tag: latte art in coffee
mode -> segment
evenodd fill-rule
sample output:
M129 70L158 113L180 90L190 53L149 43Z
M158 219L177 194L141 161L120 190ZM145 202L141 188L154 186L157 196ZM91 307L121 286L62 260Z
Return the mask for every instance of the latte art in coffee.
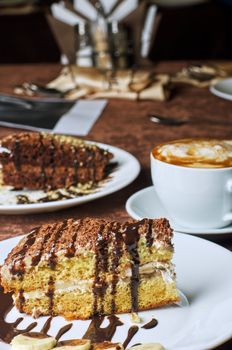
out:
M232 167L232 140L203 139L183 139L156 146L152 152L154 157L159 160L171 164L189 167L198 168L217 168Z

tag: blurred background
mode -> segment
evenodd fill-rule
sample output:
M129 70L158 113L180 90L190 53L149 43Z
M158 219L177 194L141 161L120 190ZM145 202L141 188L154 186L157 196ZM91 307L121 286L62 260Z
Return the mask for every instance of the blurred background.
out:
M102 65L98 62L100 55L110 53L113 64L119 67L148 65L159 60L173 60L232 59L232 47L231 43L232 33L232 0L175 0L137 1L131 0L117 1L109 0L105 1L81 0L72 1L32 0L0 0L0 28L1 38L0 63L34 63L55 62L72 63L76 62L82 65L90 65L82 56L94 55L92 65ZM107 36L106 40L97 29L102 26ZM89 5L91 10L87 11Z

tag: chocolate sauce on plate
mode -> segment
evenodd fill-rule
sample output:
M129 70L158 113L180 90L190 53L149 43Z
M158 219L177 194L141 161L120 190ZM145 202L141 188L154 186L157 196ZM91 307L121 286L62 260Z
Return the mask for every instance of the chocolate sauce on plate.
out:
M156 327L158 323L158 321L156 319L152 318L152 320L148 322L148 323L141 327L142 328L147 329L151 329Z
M30 331L37 326L37 322L34 322L30 324L30 325L23 329L18 330L17 327L23 320L23 317L17 318L15 322L7 322L5 319L7 315L11 310L13 307L13 303L12 296L10 293L6 294L3 293L3 290L0 286L0 339L4 342L9 344L14 337L20 334L22 334Z
M118 326L122 326L123 324L117 316L113 315L109 316L108 315L109 325L103 328L101 326L104 320L104 316L95 316L92 320L86 332L83 337L83 339L89 339L93 342L96 342L111 341L115 333Z
M43 326L40 332L43 334L47 334L50 328L52 319L54 318L50 317L49 317Z
M139 329L139 327L137 326L131 326L128 331L128 333L127 337L124 342L123 345L123 346L125 350L127 346L138 331Z
M72 328L73 324L72 323L64 326L60 329L55 337L55 338L57 341L66 333Z

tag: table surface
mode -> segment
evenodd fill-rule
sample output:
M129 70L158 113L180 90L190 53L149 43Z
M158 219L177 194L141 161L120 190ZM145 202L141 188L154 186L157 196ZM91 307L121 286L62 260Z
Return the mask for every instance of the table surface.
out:
M87 139L110 144L124 149L136 156L140 162L142 169L140 175L132 184L121 190L104 198L75 207L52 213L25 215L0 215L0 240L15 236L27 232L34 227L44 223L53 222L71 217L80 218L87 216L100 217L105 217L122 221L128 219L128 215L125 209L126 200L135 192L151 184L149 160L149 154L152 148L159 143L182 138L200 137L231 138L232 117L231 102L219 98L211 94L207 88L200 88L184 85L180 85L173 88L170 100L165 102L155 101L143 101L111 100L102 114L89 133ZM0 92L11 92L15 85L28 81L46 83L58 75L61 66L55 65L23 65L19 66L9 65L1 65L0 70ZM156 113L160 115L185 118L189 118L192 122L181 126L167 126L151 123L147 117L147 113ZM161 62L154 66L155 71L162 73L174 73L187 64L187 62ZM217 237L217 243L232 250L232 236ZM12 129L0 128L0 138L12 132ZM232 341L216 348L222 350L232 348ZM202 117L209 122L200 122Z

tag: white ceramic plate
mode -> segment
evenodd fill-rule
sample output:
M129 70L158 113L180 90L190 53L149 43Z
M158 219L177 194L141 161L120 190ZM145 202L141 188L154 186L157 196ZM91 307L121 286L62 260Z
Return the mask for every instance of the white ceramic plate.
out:
M164 346L166 350L205 350L213 348L221 344L232 337L232 298L231 294L232 286L232 254L227 250L215 244L197 237L175 233L174 238L175 251L174 260L176 267L178 288L188 297L189 304L181 307L177 306L171 306L154 310L139 313L145 323L150 321L153 316L158 320L158 326L149 330L140 329L129 344L131 346L136 343L159 342ZM88 327L89 321L74 321L71 330L67 333L61 339L81 338ZM125 325L118 327L112 341L118 341L123 342L126 338L128 329L132 326L129 314L119 315L119 317ZM0 242L0 264L2 264L7 254L18 241L21 238L18 237ZM58 329L68 323L62 317L55 317L52 322L52 326L49 333L51 335L55 335ZM13 322L20 315L14 308L9 315L8 320ZM47 318L42 316L38 321L38 326L33 331L39 331ZM35 320L26 315L22 327L24 327ZM5 344L0 344L0 350L10 350L10 346Z
M163 206L155 190L155 186L150 186L135 193L127 200L126 205L126 209L129 215L133 218L138 220L144 218L156 218L165 217L169 220L172 227L175 231L192 234L209 235L218 235L232 233L232 224L226 227L218 229L199 229L188 227L183 227L176 223L174 219L168 214L166 210Z
M94 143L97 145L108 150L114 154L113 162L117 162L118 164L117 168L112 173L109 179L103 181L102 185L93 193L69 199L58 200L51 202L27 204L9 204L14 202L14 198L18 193L29 195L36 197L40 191L11 191L5 188L0 189L0 203L4 203L0 207L0 214L23 214L45 212L59 210L65 208L74 206L97 199L115 192L131 183L138 175L140 171L140 165L137 159L129 153L119 148L100 143Z
M215 85L210 87L210 91L215 95L222 98L229 100L232 100L232 78L228 78L228 79L221 80L216 83Z

